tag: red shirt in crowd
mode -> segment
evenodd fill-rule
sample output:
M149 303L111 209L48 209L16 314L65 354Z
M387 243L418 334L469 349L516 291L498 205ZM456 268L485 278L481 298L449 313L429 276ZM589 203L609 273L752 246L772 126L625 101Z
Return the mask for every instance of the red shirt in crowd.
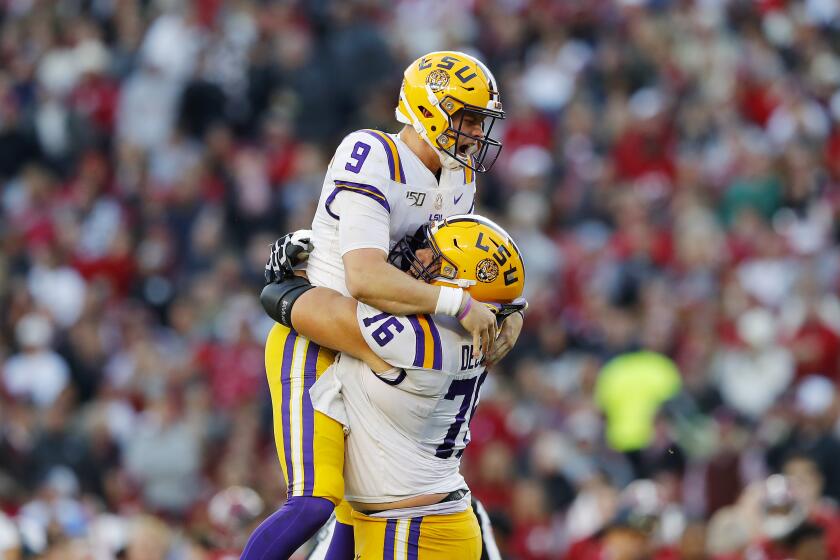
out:
M205 369L208 375L215 403L224 408L230 408L253 401L263 384L264 366L264 355L262 346L252 341L245 340L233 343L223 343L211 342L204 345L197 351L196 362Z
M796 379L800 380L808 375L817 374L825 376L836 383L840 381L840 336L834 331L817 318L809 318L797 331L788 344L792 351L796 360Z
M612 153L616 176L620 180L636 180L648 175L662 175L672 186L676 178L676 164L674 142L672 135L665 131L652 134L630 129L620 136L617 140Z

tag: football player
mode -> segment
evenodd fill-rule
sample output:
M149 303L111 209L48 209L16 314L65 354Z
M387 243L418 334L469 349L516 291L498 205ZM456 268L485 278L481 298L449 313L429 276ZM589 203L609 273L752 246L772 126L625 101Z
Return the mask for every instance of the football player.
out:
M373 130L354 131L341 142L328 168L312 227L314 249L307 263L307 276L314 285L327 287L392 314L431 314L456 317L472 337L477 356L482 350L490 362L500 359L514 344L523 324L518 313L502 323L498 337L496 318L485 306L470 304L470 294L459 284L441 286L422 283L403 274L387 263L388 252L397 241L427 222L459 213L469 213L474 209L475 174L490 169L502 145L490 135L495 121L504 117L496 80L484 64L468 54L448 51L431 53L413 62L405 71L396 112L397 120L405 125L397 135ZM243 551L243 559L287 558L320 528L344 496L344 438L341 424L314 409L308 391L333 361L336 353L278 324L272 329L266 344L266 362L269 375L274 413L275 442L288 489L288 501L257 528ZM347 506L337 509L338 524L333 539L337 559L347 557L339 550L352 550L352 530Z
M313 342L343 352L333 366L316 382L310 394L315 408L347 426L345 477L346 497L352 506L356 558L376 560L410 559L429 560L459 558L479 560L482 552L481 531L470 504L469 490L459 471L460 458L469 440L469 426L486 374L483 355L475 355L472 337L453 317L426 314L403 316L390 314L326 288L313 288L304 278L293 276L275 285L270 314ZM475 215L456 215L424 227L414 244L403 240L390 252L389 261L432 285L463 285L476 301L491 302L499 319L523 309L524 270L519 250L505 231L492 221Z

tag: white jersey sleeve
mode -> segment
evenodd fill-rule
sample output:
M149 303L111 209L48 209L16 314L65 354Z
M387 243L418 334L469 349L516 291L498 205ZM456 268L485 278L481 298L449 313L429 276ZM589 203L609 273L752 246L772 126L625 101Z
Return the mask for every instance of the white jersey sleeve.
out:
M440 370L444 369L440 332L435 323L428 315L395 316L378 310L360 302L357 306L357 320L364 338L370 348L382 359L397 368L414 369Z
M357 318L359 327L368 346L381 358L396 368L414 367L415 350L417 343L417 337L409 317L392 315L378 310L360 302L357 306Z
M357 321L364 338L370 348L381 358L396 368L450 372L458 372L483 370L483 361L472 357L473 348L471 335L463 329L455 317L423 315L395 316L360 302L357 306Z
M402 165L398 155L395 156L397 148L393 140L389 135L379 131L365 129L353 132L346 136L337 148L329 167L332 180L353 184L372 185L378 189L382 188L399 176Z
M379 249L388 254L390 247L390 216L388 211L375 201L369 198L345 191L339 192L333 203L333 209L343 217L339 221L339 252L341 256L352 250L367 248Z

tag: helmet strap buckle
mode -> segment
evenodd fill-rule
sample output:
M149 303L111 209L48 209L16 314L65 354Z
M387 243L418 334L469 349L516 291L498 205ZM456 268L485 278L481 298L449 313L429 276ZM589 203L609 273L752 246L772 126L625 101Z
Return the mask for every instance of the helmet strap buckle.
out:
M449 279L441 277L438 277L434 279L436 282L450 284L460 288L466 289L472 286L477 284L477 282L473 280L465 279Z

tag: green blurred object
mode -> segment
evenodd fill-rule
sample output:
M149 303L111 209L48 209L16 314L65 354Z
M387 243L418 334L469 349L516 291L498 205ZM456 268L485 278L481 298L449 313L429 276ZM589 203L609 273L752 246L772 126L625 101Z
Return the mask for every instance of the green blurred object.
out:
M650 351L638 351L620 355L607 362L600 372L595 386L595 400L606 416L606 436L608 444L614 449L623 452L630 452L643 449L649 445L653 437L655 419L661 405L679 393L681 386L681 378L676 365L666 356Z
M737 180L727 189L722 199L720 209L723 220L727 227L731 227L741 212L745 209L752 209L766 220L770 220L775 212L780 207L782 199L782 186L778 179L771 175L763 177L746 178Z

